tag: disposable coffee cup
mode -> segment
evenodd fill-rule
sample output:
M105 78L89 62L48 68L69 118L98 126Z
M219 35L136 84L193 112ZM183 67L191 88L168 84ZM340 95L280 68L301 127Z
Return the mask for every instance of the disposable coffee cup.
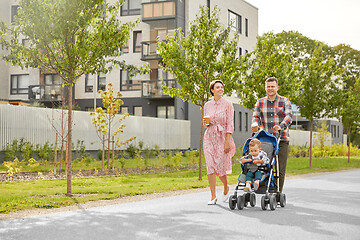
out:
M252 123L251 127L253 131L254 132L258 132L259 131L259 127L257 123L255 122L253 123Z
M210 116L206 115L205 117L204 115L205 125L209 125L210 123Z

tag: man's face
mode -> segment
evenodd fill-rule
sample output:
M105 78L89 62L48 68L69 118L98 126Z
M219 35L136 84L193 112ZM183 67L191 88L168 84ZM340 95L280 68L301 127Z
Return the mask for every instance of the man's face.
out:
M276 82L274 81L272 82L266 82L265 87L266 92L268 96L269 97L273 97L277 95L277 92L279 88Z

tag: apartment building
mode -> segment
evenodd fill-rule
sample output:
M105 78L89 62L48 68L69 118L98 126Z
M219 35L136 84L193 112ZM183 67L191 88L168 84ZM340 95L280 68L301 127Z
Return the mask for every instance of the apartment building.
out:
M121 59L130 64L139 65L148 64L151 70L150 74L132 77L127 72L120 69L115 69L108 74L88 75L81 77L74 86L74 100L81 110L88 110L101 105L101 100L97 91L105 88L107 83L111 82L116 90L120 90L123 95L124 104L121 111L140 116L178 119L191 121L191 148L198 148L200 133L200 108L192 103L183 102L180 98L174 98L161 94L161 80L172 86L176 86L176 80L168 73L162 71L159 67L159 62L162 58L156 53L157 45L156 40L159 35L163 40L168 35L172 35L178 27L183 29L186 35L192 21L196 19L200 4L212 8L216 5L220 10L220 21L225 27L233 21L232 29L240 34L238 55L252 51L256 44L256 37L258 33L258 9L250 4L243 0L126 0L121 9L119 16L122 22L133 21L139 18L143 20L134 28L127 46L123 48ZM24 104L39 101L50 107L55 104L61 103L66 92L61 86L61 78L54 73L43 73L38 69L23 70L0 61L0 99L15 104ZM233 136L238 145L244 142L246 138L250 136L251 111L238 104L238 99L235 95L229 98L234 104L235 131ZM18 0L10 0L0 2L0 17L9 24L17 13ZM26 38L22 42L26 45ZM114 0L108 0L109 4Z

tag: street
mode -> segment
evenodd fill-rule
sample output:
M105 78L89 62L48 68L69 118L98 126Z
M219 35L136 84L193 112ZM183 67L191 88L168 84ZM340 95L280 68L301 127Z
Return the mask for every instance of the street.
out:
M209 191L128 203L109 206L16 219L0 221L0 240L35 239L39 240L52 239L318 239L360 239L360 170L345 171L288 179L285 183L284 192L287 198L287 204L285 208L278 207L275 211L268 210L263 211L260 206L261 195L257 195L257 202L255 207L246 207L242 210L230 210L227 203L219 202L214 206L207 205L210 195ZM217 187L219 197L222 189Z

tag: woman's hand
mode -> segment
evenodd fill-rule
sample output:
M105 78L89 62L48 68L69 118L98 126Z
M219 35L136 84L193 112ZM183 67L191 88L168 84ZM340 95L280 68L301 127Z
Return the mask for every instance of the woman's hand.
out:
M230 141L225 141L224 153L225 152L226 153L230 152Z

